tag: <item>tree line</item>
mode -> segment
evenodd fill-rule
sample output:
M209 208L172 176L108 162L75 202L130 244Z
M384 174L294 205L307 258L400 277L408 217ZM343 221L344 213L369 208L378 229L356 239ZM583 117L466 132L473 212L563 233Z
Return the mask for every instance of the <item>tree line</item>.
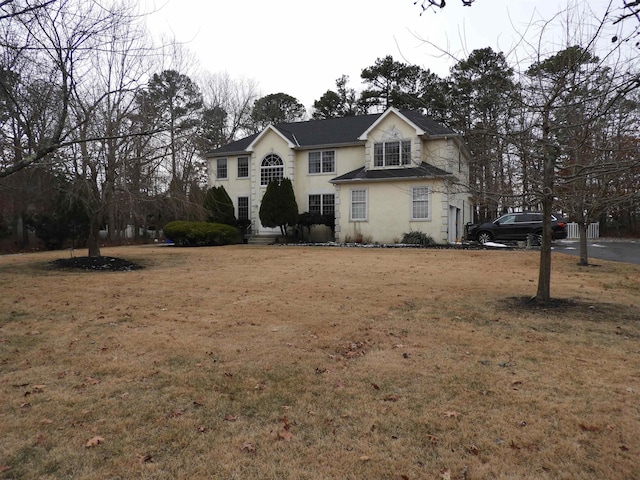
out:
M39 228L55 247L66 233L88 239L89 255L99 255L99 231L108 225L109 240L116 242L125 225L132 225L135 235L177 219L203 219L206 176L203 153L275 123L308 119L306 107L285 92L261 96L254 80L234 80L225 74L190 75L175 48L153 47L134 3L119 3L108 6L75 0L29 2L14 0L0 3L0 131L2 150L0 165L0 231L19 233L21 242L28 241L27 228ZM469 190L474 194L476 221L487 220L505 211L540 209L546 201L585 227L594 219L625 234L640 232L638 111L638 70L635 63L617 54L629 37L620 37L599 57L592 37L580 39L562 49L548 52L535 51L528 62L512 65L504 53L482 47L454 64L444 79L427 69L385 56L361 71L362 90L352 88L345 74L312 105L310 118L321 119L384 111L388 107L419 110L463 134L472 155Z

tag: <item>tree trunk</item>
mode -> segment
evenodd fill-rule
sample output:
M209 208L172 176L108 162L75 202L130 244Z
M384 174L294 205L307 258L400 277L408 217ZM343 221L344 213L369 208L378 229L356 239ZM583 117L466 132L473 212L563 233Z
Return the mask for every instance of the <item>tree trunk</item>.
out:
M100 226L99 222L92 220L90 223L90 228L88 238L88 257L97 257L101 256L100 247Z
M27 213L23 213L19 218L18 224L20 228L21 234L21 247L22 249L26 248L29 244L29 231L27 226L26 217Z
M550 291L551 265L551 220L550 216L551 206L551 201L546 194L543 199L543 230L539 270L538 286L535 300L539 303L547 303L551 300Z
M579 230L579 249L580 257L578 265L583 266L589 266L588 257L587 234L588 227L588 223L586 221L578 222Z
M549 114L550 108L547 104L543 110L542 138L544 146L543 183L542 197L543 225L543 230L540 261L538 286L535 300L539 303L547 303L551 300L550 291L551 265L551 218L553 203L554 175L555 175L555 157L549 142Z

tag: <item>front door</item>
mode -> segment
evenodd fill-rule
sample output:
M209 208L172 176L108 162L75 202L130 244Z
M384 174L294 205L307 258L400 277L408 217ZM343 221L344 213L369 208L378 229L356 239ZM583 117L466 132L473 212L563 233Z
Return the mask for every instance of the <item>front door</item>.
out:
M455 243L460 241L461 233L459 229L461 224L460 219L460 209L455 206L450 205L449 209L448 228L448 243Z

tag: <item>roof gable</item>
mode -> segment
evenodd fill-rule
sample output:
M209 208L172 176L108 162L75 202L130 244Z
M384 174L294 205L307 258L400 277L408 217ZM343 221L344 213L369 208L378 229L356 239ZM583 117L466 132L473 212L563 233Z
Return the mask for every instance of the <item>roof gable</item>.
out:
M287 143L289 148L294 148L295 146L288 137L284 135L281 131L272 125L268 125L265 129L256 136L254 140L250 142L246 149L248 151L253 151L256 144L270 132L273 132L281 138Z
M424 130L415 124L394 107L390 107L373 122L362 134L359 138L359 140L366 141L371 131L372 131L384 120L390 116L395 115L415 129L416 136L420 136L425 133Z

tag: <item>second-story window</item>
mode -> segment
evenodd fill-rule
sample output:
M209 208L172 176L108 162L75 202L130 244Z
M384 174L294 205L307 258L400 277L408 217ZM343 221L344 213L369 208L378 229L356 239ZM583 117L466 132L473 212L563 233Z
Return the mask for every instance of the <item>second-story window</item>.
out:
M274 180L278 181L284 179L284 162L277 154L269 154L262 160L261 167L261 186L267 186L270 182Z
M218 160L217 158L216 171L216 175L217 179L228 179L227 160L226 158L219 158Z
M375 143L374 146L374 167L385 167L405 165L409 165L411 162L411 140L404 140L402 141L394 141Z
M335 151L331 150L325 151L317 151L309 152L308 156L309 168L309 174L330 173L335 173Z
M244 156L246 157L238 157L237 162L237 177L240 178L245 178L249 176L249 157Z

